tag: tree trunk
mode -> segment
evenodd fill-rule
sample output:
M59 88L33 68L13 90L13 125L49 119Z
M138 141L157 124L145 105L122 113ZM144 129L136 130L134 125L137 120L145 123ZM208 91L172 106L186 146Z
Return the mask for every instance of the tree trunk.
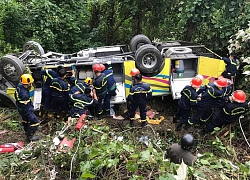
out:
M109 13L107 17L107 27L106 25L107 30L106 33L107 31L106 40L106 45L111 45L113 41L114 30L115 24L115 2L113 1L114 2L110 3L108 7L109 7L109 11L108 11Z
M192 35L195 28L195 24L197 24L191 21L193 20L189 19L187 25L187 29L185 35L184 41L191 41L192 39Z

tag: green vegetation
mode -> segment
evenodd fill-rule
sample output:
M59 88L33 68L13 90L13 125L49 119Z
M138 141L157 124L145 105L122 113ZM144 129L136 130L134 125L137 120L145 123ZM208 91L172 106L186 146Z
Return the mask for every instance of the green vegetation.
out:
M72 53L84 48L103 45L121 44L128 43L133 36L137 34L144 34L152 39L157 38L161 40L185 40L199 42L206 45L209 48L215 51L221 52L225 51L229 37L240 29L245 29L250 19L250 7L248 1L238 0L229 2L224 0L216 2L205 0L184 1L178 0L169 0L153 1L147 0L143 1L137 0L120 0L116 1L108 0L85 0L81 1L35 0L29 1L5 0L0 2L0 50L1 54L16 51L27 41L33 40L38 42L47 50L65 53Z
M187 40L199 42L222 55L227 55L227 47L230 52L235 51L239 58L239 71L237 88L244 90L249 98L250 90L250 47L250 30L249 26L250 16L250 9L249 2L244 0L226 1L217 1L199 0L189 1L169 0L159 1L119 0L115 1L107 0L68 1L62 0L34 0L30 1L4 0L0 2L0 54L18 52L24 43L30 40L38 41L46 50L68 53L76 52L81 49L96 46L128 43L135 34L145 34L152 39L157 38L161 40ZM160 125L143 131L139 128L132 130L127 126L122 131L116 123L107 121L89 122L86 128L81 131L75 131L73 126L64 134L70 139L76 137L74 148L67 153L57 152L52 141L56 132L64 126L63 122L51 121L40 126L40 135L43 139L36 143L25 144L25 149L19 154L1 154L0 169L0 177L4 179L57 179L84 179L151 179L170 180L174 178L180 165L171 163L164 158L164 153L169 145L180 140L180 134L175 133L171 123L167 120ZM250 179L250 163L249 150L238 125L218 129L210 135L202 137L195 134L197 144L193 152L201 154L193 167L188 167L188 174L187 179ZM25 137L18 121L17 111L12 110L0 109L0 131L7 129L9 133L1 135L0 144L25 141ZM249 137L249 115L241 122L247 137ZM149 140L148 145L138 141L143 135L147 135ZM170 116L169 112L166 116Z

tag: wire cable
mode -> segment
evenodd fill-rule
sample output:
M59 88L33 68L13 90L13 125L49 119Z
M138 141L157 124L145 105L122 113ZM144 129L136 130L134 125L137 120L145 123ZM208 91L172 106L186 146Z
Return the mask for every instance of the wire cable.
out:
M245 140L249 147L250 147L250 145L246 137L242 127L241 120L240 122L241 117L240 116L239 121L240 127Z
M71 160L70 172L70 176L69 180L73 179L72 178L71 173L72 175L72 171L73 161L75 156L78 151L79 146L81 141L81 133L82 127L80 130L79 140L78 141L77 148Z

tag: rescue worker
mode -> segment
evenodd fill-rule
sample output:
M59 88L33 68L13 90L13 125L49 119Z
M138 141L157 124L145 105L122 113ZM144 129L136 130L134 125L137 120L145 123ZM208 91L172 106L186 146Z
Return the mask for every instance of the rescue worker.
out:
M227 79L228 84L226 85L228 86L221 88L223 89L223 93L221 97L216 98L215 106L214 108L213 115L213 119L216 119L219 115L225 105L225 103L229 100L229 96L230 96L232 91L232 87L231 80ZM222 77L223 79L222 75L221 77L218 77L218 79Z
M117 89L115 78L114 80L112 65L111 66L111 61L108 61L107 64L107 68L105 68L104 64L103 66L104 70L101 72L104 73L106 75L107 83L107 93L104 99L103 107L104 109L104 116L110 116L110 101L112 96L116 96L116 87Z
M27 140L30 141L34 141L39 140L39 137L34 135L37 130L40 123L40 122L37 118L33 112L34 108L34 107L30 98L30 93L29 91L31 86L34 81L33 77L29 74L23 74L21 77L20 82L17 86L16 88L15 95L16 103L18 110L18 111L22 118L22 124L27 137Z
M134 124L134 119L136 110L139 106L140 114L141 122L142 122L141 126L144 127L146 124L147 126L146 113L146 108L147 102L151 100L152 98L152 91L149 84L145 83L142 82L142 75L140 74L136 74L135 77L135 83L130 90L130 92L128 96L128 100L131 102L130 107L129 116L130 114L130 126L133 126Z
M132 78L132 83L130 88L132 88L132 86L136 84L135 77L137 74L141 74L140 73L139 69L135 68L132 68L130 72L130 74Z
M84 91L84 93L80 94L70 94L70 100L73 104L73 106L70 111L70 114L68 114L72 117L80 117L83 113L89 114L89 107L94 106L98 104L98 102L97 98L95 94L94 93L92 98L91 93L91 89L88 87L86 87Z
M83 82L78 80L77 81L73 75L70 79L70 80L74 86L70 89L69 94L77 94L84 93L84 91L86 87L90 88L91 84L92 86L93 80L89 77L87 77Z
M197 158L197 157L193 155L190 151L191 149L194 145L195 141L194 137L190 134L184 134L181 139L180 145L177 143L172 144L169 148L166 153L166 158L170 158L170 161L177 164L181 164L183 159L183 161L184 163L190 166L193 166L194 163Z
M181 97L179 101L178 102L178 109L174 117L173 118L173 123L177 123L177 121L180 117L181 119L179 123L176 128L176 131L180 131L183 125L187 123L190 117L191 109L191 108L195 108L197 105L197 101L198 95L196 91L201 85L202 84L202 80L200 78L196 77L195 77L191 80L190 85L185 86L184 88L181 92Z
M97 114L97 118L101 118L103 117L102 115L103 111L102 106L102 102L104 99L107 93L107 82L106 75L103 73L101 73L102 68L101 68L100 64L94 64L93 66L93 70L96 76L93 83L94 88L93 90L93 94L96 94L99 103L96 106Z
M56 70L57 71L49 70L51 69L41 70L40 74L42 75L45 80L45 81L42 87L42 96L40 108L39 116L48 115L50 117L49 111L51 110L51 87L50 89L51 82L53 78L57 78L59 75L58 76L58 71L64 67L62 66L58 66Z
M234 83L234 78L236 74L237 70L237 64L236 55L233 53L232 52L229 56L229 58L225 57L222 57L222 59L226 64L226 68L224 72L222 74L223 77L231 80L233 85Z
M139 69L135 68L132 68L130 72L131 78L132 78L132 82L130 86L130 90L136 83L135 81L135 77L137 74L141 74L140 73ZM129 118L129 114L130 108L131 103L127 97L126 101L127 105L127 111L126 109L125 113L127 117L128 118Z
M191 117L185 125L184 128L185 129L187 130L191 125L199 123L201 121L205 122L211 117L212 113L212 109L214 106L216 99L223 96L224 91L222 88L227 86L227 79L223 78L221 78L215 81L214 80L214 85L208 86L206 90L202 93L201 100L198 101L197 108L196 112L193 117Z
M62 69L58 71L59 77L52 80L50 88L51 88L52 104L52 108L54 115L55 118L59 119L60 117L59 113L60 114L62 114L62 116L66 116L66 115L68 111L68 99L69 87L67 82L65 82L66 75L67 73L65 69Z
M205 133L212 132L216 126L220 128L224 125L227 125L233 123L237 121L241 115L243 115L248 111L250 107L250 103L247 101L246 100L246 95L244 91L240 90L237 90L233 92L231 98L230 96L230 101L225 104L222 110L217 118L215 119L210 123L208 125L206 128L198 132L202 135L207 134Z
M92 79L89 77L88 77L83 81L77 80L75 77L75 72L73 64L72 66L72 76L70 77L70 81L73 86L74 87L70 88L69 94L75 94L75 93L77 94L84 93L85 87L90 87L91 84L92 86Z

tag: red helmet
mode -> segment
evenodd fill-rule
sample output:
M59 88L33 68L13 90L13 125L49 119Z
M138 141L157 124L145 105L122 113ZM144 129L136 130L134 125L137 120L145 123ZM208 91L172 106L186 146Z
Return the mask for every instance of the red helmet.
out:
M100 63L101 68L101 72L105 70L105 65L101 64Z
M240 90L237 90L233 92L232 95L233 100L239 103L244 103L246 100L246 95L244 91Z
M94 64L93 66L93 70L94 72L98 71L101 72L101 68L100 64Z
M194 77L191 81L191 85L194 87L200 87L202 84L202 80L200 78L196 77Z
M227 87L228 86L228 82L226 78L220 78L214 82L215 85L219 87Z
M134 75L140 74L140 71L136 68L132 68L130 72L131 77L132 76L136 76Z

